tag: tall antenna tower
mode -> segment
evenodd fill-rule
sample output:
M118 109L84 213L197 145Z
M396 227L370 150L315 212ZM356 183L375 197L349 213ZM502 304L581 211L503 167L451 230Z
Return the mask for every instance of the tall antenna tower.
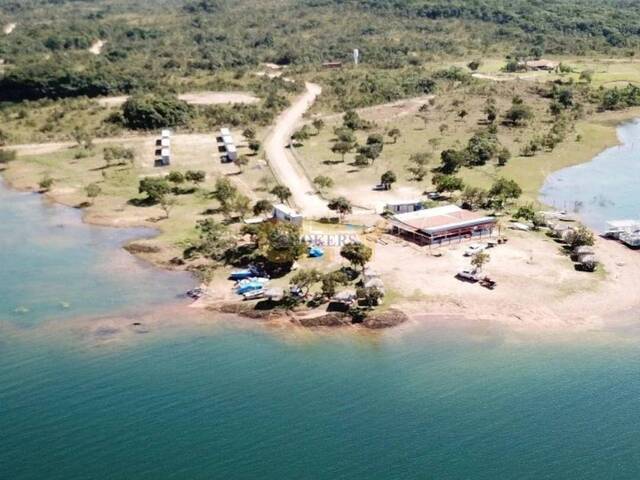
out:
M354 64L357 66L359 62L359 51L357 48L353 50L353 56Z

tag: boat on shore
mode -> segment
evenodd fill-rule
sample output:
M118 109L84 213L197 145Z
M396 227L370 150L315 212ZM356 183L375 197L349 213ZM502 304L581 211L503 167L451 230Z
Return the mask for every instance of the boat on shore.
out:
M621 236L627 234L631 234L636 231L640 230L640 220L623 219L625 220L614 220L606 222L607 228L603 235L605 238L609 238L613 239L620 240Z

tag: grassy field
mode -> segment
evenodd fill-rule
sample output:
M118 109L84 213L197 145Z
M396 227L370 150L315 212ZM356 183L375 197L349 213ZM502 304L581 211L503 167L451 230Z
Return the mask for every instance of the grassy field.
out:
M416 181L408 170L411 155L418 152L426 152L432 155L430 167L436 167L440 161L440 152L445 149L462 147L473 134L481 127L485 117L483 112L487 97L493 93L499 110L504 111L510 106L512 96L518 94L534 109L536 120L527 126L516 128L500 127L498 135L501 142L516 157L524 144L532 137L549 128L550 118L547 112L548 104L538 96L530 94L521 84L490 86L484 95L460 92L443 92L435 98L435 104L424 117L417 109L428 100L400 102L387 106L361 110L362 117L375 123L375 127L367 131L357 131L358 143L364 144L368 135L375 133L384 134L394 127L401 131L401 136L395 144L388 136L381 155L369 167L358 167L354 165L355 152L347 154L343 163L340 155L330 152L334 137L333 128L341 123L341 116L326 116L326 126L319 134L312 137L296 150L305 170L311 179L320 174L333 178L334 187L325 193L326 196L345 195L359 204L370 204L375 197L388 198L388 192L375 192L371 190L385 171L391 170L396 173L398 181L394 188L398 197L417 196L431 188L430 175L421 182ZM514 158L515 169L526 169L525 162ZM488 177L489 166L486 173L472 172L480 178ZM463 109L469 113L464 119L460 119L458 113ZM514 167L507 166L503 175L511 174ZM441 125L446 125L447 130L441 133ZM498 173L502 168L492 167ZM536 158L525 161L533 162Z
M325 115L326 126L318 135L314 135L295 151L307 174L312 179L319 175L328 175L334 182L334 186L323 193L328 198L343 194L357 205L378 208L387 201L416 198L431 187L429 174L422 183L415 181L408 169L410 156L420 151L432 154L431 167L438 166L440 152L446 148L462 148L473 133L482 127L486 97L491 94L496 100L499 111L505 111L509 106L513 95L520 95L535 111L535 120L525 127L515 128L500 126L498 132L499 141L512 152L513 156L504 168L492 162L482 167L463 168L459 174L467 184L487 188L497 177L502 176L516 180L524 190L522 201L537 201L539 190L548 174L558 169L587 161L604 149L617 143L615 128L617 124L640 114L640 108L618 112L597 113L589 110L586 116L575 124L575 128L567 134L565 141L552 151L541 152L532 157L521 156L521 151L530 139L545 132L550 128L552 119L548 111L548 101L530 92L530 82L517 82L487 83L486 94L453 92L440 92L425 118L420 117L417 108L427 100L398 102L390 105L360 110L361 117L376 123L371 130L357 132L358 143L364 144L368 135L374 133L384 134L394 127L400 129L402 135L395 144L388 136L381 155L370 167L359 167L354 164L355 152L347 154L343 163L340 155L330 152L334 137L333 128L341 124L341 115ZM372 187L379 182L381 174L388 170L394 171L399 179L392 192L375 192ZM457 115L462 107L469 113L462 121ZM448 127L444 135L439 131L442 124ZM640 63L638 73L640 79Z
M215 138L211 135L186 134L174 136L172 140L172 166L160 168L153 167L155 136L124 137L116 141L107 139L96 141L93 148L85 158L76 158L80 147L62 145L47 153L31 155L26 148L16 161L10 163L3 175L15 187L27 189L38 189L38 181L49 175L54 181L49 195L62 203L74 206L88 201L85 189L88 184L95 183L100 186L101 193L86 210L86 218L94 223L118 226L151 226L160 230L160 236L145 243L163 248L163 253L158 257L165 261L181 251L181 243L193 236L196 221L212 214L204 211L217 208L217 203L206 194L213 189L216 178L223 176L230 178L241 192L253 200L271 197L259 187L263 177L274 183L271 171L260 156L250 156L250 163L240 172L234 164L221 164L218 158ZM187 170L204 170L208 178L193 194L175 195L176 204L171 211L168 219L164 218L164 213L159 206L136 206L135 200L145 197L138 193L138 182L142 177L162 175L174 170L183 172ZM133 149L136 153L135 164L106 167L102 154L103 147L117 144ZM245 146L240 146L239 154L250 154ZM240 132L233 132L236 139L241 139Z
M640 84L640 59L629 58L601 58L554 56L544 57L559 62L571 69L570 73L560 74L541 71L506 73L502 71L506 63L505 59L495 58L480 59L481 63L477 71L480 74L508 79L520 78L529 81L535 81L542 82L560 80L567 81L571 79L576 82L580 80L580 74L585 71L591 72L592 76L591 86L598 88L602 86L608 88L616 86L624 86L628 84ZM466 62L456 62L452 64L461 67L466 67Z

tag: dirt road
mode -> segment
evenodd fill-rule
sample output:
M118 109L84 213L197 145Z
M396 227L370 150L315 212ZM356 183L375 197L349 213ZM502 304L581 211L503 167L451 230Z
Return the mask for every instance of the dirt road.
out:
M329 214L326 202L318 194L288 147L291 135L299 124L304 114L310 107L321 92L321 86L311 83L306 83L306 91L286 110L279 115L271 132L265 142L265 151L267 159L278 181L289 188L292 193L291 201L305 217L317 217Z
M209 91L202 91L200 92L190 92L178 95L178 98L190 104L197 105L230 104L250 104L259 102L259 98L251 94L251 92L233 91L229 92ZM122 105L128 98L128 96L111 96L96 99L101 106L112 107Z

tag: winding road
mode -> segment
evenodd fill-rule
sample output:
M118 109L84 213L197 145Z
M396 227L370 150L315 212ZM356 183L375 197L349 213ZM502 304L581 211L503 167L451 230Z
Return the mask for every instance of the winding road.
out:
M265 141L265 151L266 157L278 181L289 188L292 193L291 201L305 217L315 217L324 216L329 214L327 203L317 192L288 147L291 136L302 119L305 112L310 108L321 91L321 86L311 83L305 83L306 91L296 99L293 104L279 115L272 130Z

